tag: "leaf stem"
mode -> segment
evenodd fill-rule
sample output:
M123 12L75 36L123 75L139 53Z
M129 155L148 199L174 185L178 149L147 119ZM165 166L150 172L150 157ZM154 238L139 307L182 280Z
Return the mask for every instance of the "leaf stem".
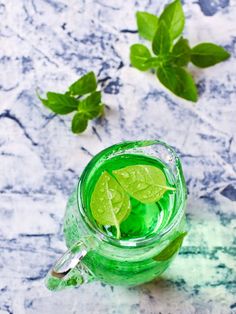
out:
M120 239L121 235L120 229L120 225L118 223L115 225L117 232L116 238L119 239Z
M119 223L113 210L113 208L110 195L111 195L110 190L109 192L108 182L106 182L106 189L107 197L109 201L109 204L110 208L109 208L112 214L114 223L115 226L117 231L116 238L119 239L120 239L121 235Z

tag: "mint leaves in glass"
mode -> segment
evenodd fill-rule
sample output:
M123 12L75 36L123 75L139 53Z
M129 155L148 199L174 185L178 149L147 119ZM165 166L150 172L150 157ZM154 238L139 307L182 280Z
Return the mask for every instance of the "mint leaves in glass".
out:
M117 239L124 237L134 236L134 230L141 230L140 226L146 224L146 230L150 232L155 229L160 222L157 210L162 209L163 212L168 211L169 205L175 197L175 187L171 185L167 178L168 172L164 165L152 158L136 156L131 154L126 154L115 158L106 165L104 165L105 171L102 171L93 191L90 204L93 217L99 225L104 231L113 233L114 229L110 226L115 226ZM129 218L131 214L133 230L127 233L127 223L122 225L122 222ZM162 199L165 193L166 205L162 208L161 202L158 201ZM142 236L142 233L135 233L135 236ZM152 217L155 212L156 218ZM118 168L121 163L122 167Z
M96 91L97 87L97 81L94 72L89 72L72 84L64 94L52 92L47 92L47 98L43 98L38 95L39 98L44 106L45 106L53 112L57 114L63 115L75 112L71 124L71 128L72 132L77 134L83 132L87 127L88 121L98 117L102 115L104 110L104 106L101 99L101 91Z
M152 50L142 44L135 44L130 47L130 61L132 66L142 71L146 71L150 69L154 69L157 77L162 84L176 95L190 101L196 102L198 98L197 89L193 77L186 67L190 61L197 67L204 68L212 66L229 58L230 54L222 47L212 43L202 43L190 49L188 40L181 36L185 23L185 17L180 0L176 0L165 7L159 18L156 16L147 12L136 12L136 18L139 35L145 39L151 41Z
M81 176L77 187L69 198L64 219L64 233L68 250L57 262L47 276L46 284L49 289L56 290L79 285L96 280L115 285L138 285L156 278L168 267L179 250L186 235L185 210L186 194L185 183L179 158L171 147L159 141L139 141L137 142L125 142L110 147L101 152L92 159L86 167Z
M117 231L117 238L120 238L120 222L126 219L130 212L130 202L128 194L123 189L118 183L108 172L104 171L99 178L95 186L94 190L92 194L90 206L91 206L92 214L95 220L101 225L106 225L115 226Z

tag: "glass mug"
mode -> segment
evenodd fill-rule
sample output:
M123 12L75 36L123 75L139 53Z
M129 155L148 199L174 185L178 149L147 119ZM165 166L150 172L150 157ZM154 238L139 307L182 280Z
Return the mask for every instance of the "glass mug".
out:
M64 220L64 234L68 250L55 264L46 277L46 286L51 290L60 290L67 287L73 287L96 280L113 285L121 285L132 286L141 284L152 280L160 275L164 272L178 252L181 246L183 238L186 233L185 208L187 195L185 182L180 161L175 152L171 147L163 142L157 140L151 141L124 142L110 147L102 151L94 157L87 165L82 174L77 187L70 197L67 204ZM176 192L175 201L163 228L150 236L135 239L117 239L99 230L90 218L85 202L86 195L88 192L88 184L96 170L104 161L124 153L142 155L161 160L173 175Z

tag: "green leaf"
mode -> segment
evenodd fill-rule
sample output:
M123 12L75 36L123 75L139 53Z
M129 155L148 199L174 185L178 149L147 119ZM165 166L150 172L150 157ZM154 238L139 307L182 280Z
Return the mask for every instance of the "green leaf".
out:
M67 114L76 110L77 110L79 102L72 97L71 97L67 95L51 92L48 92L47 95L47 100L42 100L44 101L43 104L54 112L58 114Z
M154 38L152 42L152 48L153 52L157 55L167 55L171 47L171 41L169 33L169 30L168 30L164 21L161 21L159 24L158 28L154 36Z
M189 62L190 61L191 49L189 46L188 40L181 37L176 43L174 46L170 57L172 62L176 65L179 66L186 66Z
M166 25L169 30L171 38L174 39L178 37L182 32L184 27L185 22L185 18L184 14L180 0L177 0L173 2L166 6L159 19L159 22L163 21L167 24Z
M145 61L144 65L147 67L149 68L147 69L156 68L160 65L160 61L159 58L155 57L152 57L150 58L146 61Z
M99 224L104 225L108 225L115 226L117 230L117 238L120 238L120 223L127 218L131 210L131 206L129 198L127 194L117 182L113 177L112 177L105 171L99 178L94 188L91 199L90 205L92 214L94 218Z
M87 94L92 92L96 90L97 86L96 78L94 72L90 72L83 76L69 87L69 90L71 94L75 96L79 96Z
M101 112L101 92L99 91L95 91L97 92L94 92L90 95L81 101L79 105L79 112L83 113L86 117L88 119L92 119L98 116Z
M158 26L158 17L154 15L147 12L142 12L138 11L136 14L136 18L138 29L139 35L146 39L151 41L153 38Z
M88 120L101 116L104 112L104 106L101 102L101 91L96 91L97 85L95 76L93 72L89 72L69 87L69 89L66 93L62 94L51 92L47 92L47 99L42 98L36 89L36 93L41 102L48 108L54 112L58 114L67 114L72 112L77 111L72 120L71 125L71 129L73 133L81 133L86 129L88 124ZM88 94L87 98L86 96L79 100L77 96L82 96Z
M148 70L149 68L145 63L151 56L151 54L147 47L141 44L135 44L130 47L130 59L132 66L142 71Z
M198 67L203 68L209 67L212 66L229 58L230 56L229 52L226 51L223 47L216 45L212 43L201 43L194 47L191 52L191 62Z
M167 247L156 256L155 255L154 260L159 261L166 261L168 260L175 255L176 252L179 251L180 247L182 246L183 240L187 233L187 232L180 234L177 238L172 241Z
M97 116L97 117L101 117L104 116L105 112L105 104L101 103L99 106L100 111L98 115Z
M76 134L82 133L87 127L88 123L88 119L86 117L83 113L77 112L74 116L72 120L71 127L72 132Z
M157 202L163 195L167 190L176 190L172 187L167 186L166 181L165 174L159 169L153 166L145 165L135 165L133 166L128 166L121 169L115 170L112 173L120 184L128 194L139 201L143 203L150 203Z
M164 86L170 90L176 95L187 100L191 101L196 102L198 97L197 93L197 89L193 79L191 75L184 69L180 67L171 65L166 66L158 68L157 72L157 76L160 81Z

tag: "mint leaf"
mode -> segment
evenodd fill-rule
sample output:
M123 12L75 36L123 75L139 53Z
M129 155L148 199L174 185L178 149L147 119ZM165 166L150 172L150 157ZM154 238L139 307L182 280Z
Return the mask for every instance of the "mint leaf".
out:
M96 78L94 72L90 72L83 76L69 87L69 92L70 90L71 95L75 96L79 96L87 94L92 92L96 90L97 86Z
M183 241L184 237L186 236L187 232L180 234L177 238L172 241L167 247L156 256L155 255L154 260L159 261L164 261L168 260L175 255L180 248L181 248Z
M222 47L212 43L201 43L194 47L191 51L191 62L198 67L203 68L209 67L214 65L229 58L230 54Z
M171 41L169 33L169 30L168 30L164 21L161 21L159 24L158 28L154 36L154 38L152 42L152 48L153 52L157 55L165 55L169 52L171 45Z
M36 91L37 96L43 104L45 106L54 112L54 113L64 115L72 112L77 111L72 120L71 125L71 129L73 133L81 133L86 129L88 124L88 120L103 115L104 111L104 106L101 99L101 91L96 91L97 85L95 74L93 72L89 72L74 83L70 86L68 91L63 94L52 92L47 92L47 99L42 98L39 94L37 90ZM81 98L78 101L78 96ZM83 95L90 94L87 96Z
M72 97L63 94L51 92L48 92L47 95L47 99L43 99L43 101L41 100L43 104L54 112L58 114L63 114L61 115L67 114L76 110L77 110L79 102Z
M175 188L167 186L165 174L159 169L153 166L145 165L136 165L132 166L128 166L117 170L112 171L112 173L115 177L119 183L128 194L139 201L146 204L155 202L159 200L167 190L175 190Z
M101 104L101 92L99 91L95 91L97 92L94 92L90 95L81 101L79 105L79 112L84 114L84 116L88 119L92 119L100 115L103 107Z
M153 57L146 46L139 44L132 45L130 49L130 56L131 64L136 68L143 71L157 67L157 76L162 84L179 97L196 102L198 97L196 87L192 76L183 67L187 66L190 60L195 65L202 68L208 67L216 64L229 58L230 55L224 48L211 43L202 43L196 46L191 50L187 39L181 37L173 46L174 40L182 33L185 22L185 18L181 2L180 0L176 0L165 7L159 18L146 12L137 12L136 16L139 33L142 37L152 41L152 50L158 57Z
M154 15L147 12L142 12L138 11L136 14L136 18L138 29L139 35L146 39L151 41L152 40L157 29L158 23L158 17Z
M81 133L86 129L88 124L88 120L84 114L79 112L77 112L74 116L72 120L71 128L72 132L76 134Z
M147 47L141 44L135 44L130 47L130 59L132 66L142 71L149 69L149 68L145 63L151 56L151 54Z
M177 0L173 2L166 6L159 19L159 22L164 21L170 33L171 38L174 39L179 36L182 32L184 28L185 20L185 18L181 3L179 0Z
M185 66L189 63L191 54L191 49L189 46L188 40L181 37L176 43L173 48L170 58L170 59L175 65L180 66Z
M90 203L91 211L93 217L99 224L104 225L108 225L115 226L117 230L117 238L120 239L120 223L127 218L131 210L131 206L128 194L126 193L113 177L112 177L105 171L99 178L95 186L92 194Z
M197 94L197 89L193 79L191 75L184 69L180 67L172 65L166 65L168 66L158 68L157 72L157 76L161 83L170 90L176 95L190 101L196 102L198 97Z
M159 58L155 57L153 57L149 58L149 59L145 61L144 66L148 68L149 69L153 68L157 68L160 64L160 62Z
M83 100L86 101L88 105L91 104L97 105L101 103L101 91L96 91L92 93Z

